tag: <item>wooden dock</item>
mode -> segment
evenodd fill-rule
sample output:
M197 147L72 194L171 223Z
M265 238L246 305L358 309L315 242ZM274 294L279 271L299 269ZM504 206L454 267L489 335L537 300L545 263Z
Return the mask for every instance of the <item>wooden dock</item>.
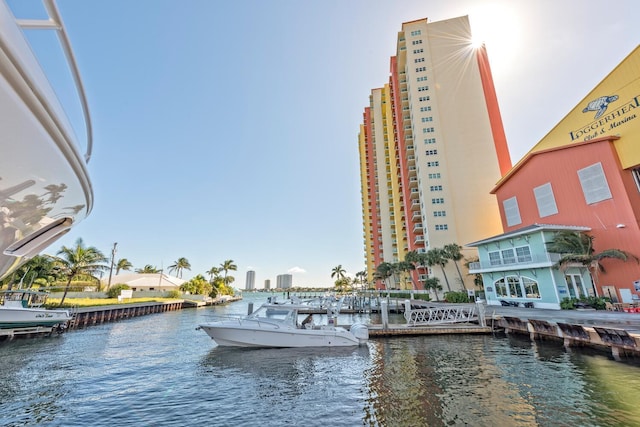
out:
M484 327L471 323L469 324L457 324L430 326L412 326L405 324L390 324L385 328L381 325L368 325L370 338L375 338L401 336L437 335L450 334L491 334L494 330L490 327Z

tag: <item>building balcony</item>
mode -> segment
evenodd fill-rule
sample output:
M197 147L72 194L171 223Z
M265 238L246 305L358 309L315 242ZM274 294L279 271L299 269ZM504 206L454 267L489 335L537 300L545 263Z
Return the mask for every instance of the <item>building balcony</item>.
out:
M410 194L410 196L412 200L419 199L419 190L417 189L411 189Z
M557 263L561 257L559 254L549 253L544 254L537 254L515 258L476 262L469 263L469 273L472 274L497 271L516 270L524 268L529 268L550 267Z
M418 210L416 210L412 212L412 216L411 219L414 220L420 220L421 218L421 212Z
M417 177L411 177L409 180L409 187L412 188L417 188L418 186L418 181Z
M420 210L420 201L415 199L411 201L411 210L413 211Z
M424 242L425 240L423 235L419 235L417 236L416 236L414 241L416 245L417 244L424 244Z
M416 225L415 223L413 230L414 234L423 234L424 230L422 223L417 223Z

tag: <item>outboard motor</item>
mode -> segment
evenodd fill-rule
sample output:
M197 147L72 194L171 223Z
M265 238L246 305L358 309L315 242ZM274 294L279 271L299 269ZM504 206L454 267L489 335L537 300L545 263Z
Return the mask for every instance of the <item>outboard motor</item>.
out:
M369 338L368 328L365 324L359 323L355 323L357 324L353 324L350 328L350 332L358 339L359 343L359 344L363 344L367 342Z

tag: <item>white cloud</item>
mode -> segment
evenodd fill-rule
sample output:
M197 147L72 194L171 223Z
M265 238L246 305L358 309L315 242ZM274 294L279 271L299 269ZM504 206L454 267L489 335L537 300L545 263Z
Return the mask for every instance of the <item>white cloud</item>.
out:
M305 272L307 271L302 268L295 266L297 267L293 267L288 270L288 273L292 274L297 273L307 273Z

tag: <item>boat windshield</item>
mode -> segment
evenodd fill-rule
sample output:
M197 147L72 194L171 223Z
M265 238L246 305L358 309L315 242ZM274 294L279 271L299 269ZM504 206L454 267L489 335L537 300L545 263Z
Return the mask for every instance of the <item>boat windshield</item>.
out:
M270 306L268 307L261 307L249 316L251 319L258 320L278 321L279 322L295 323L296 314L294 310L289 309L285 309L277 307Z

